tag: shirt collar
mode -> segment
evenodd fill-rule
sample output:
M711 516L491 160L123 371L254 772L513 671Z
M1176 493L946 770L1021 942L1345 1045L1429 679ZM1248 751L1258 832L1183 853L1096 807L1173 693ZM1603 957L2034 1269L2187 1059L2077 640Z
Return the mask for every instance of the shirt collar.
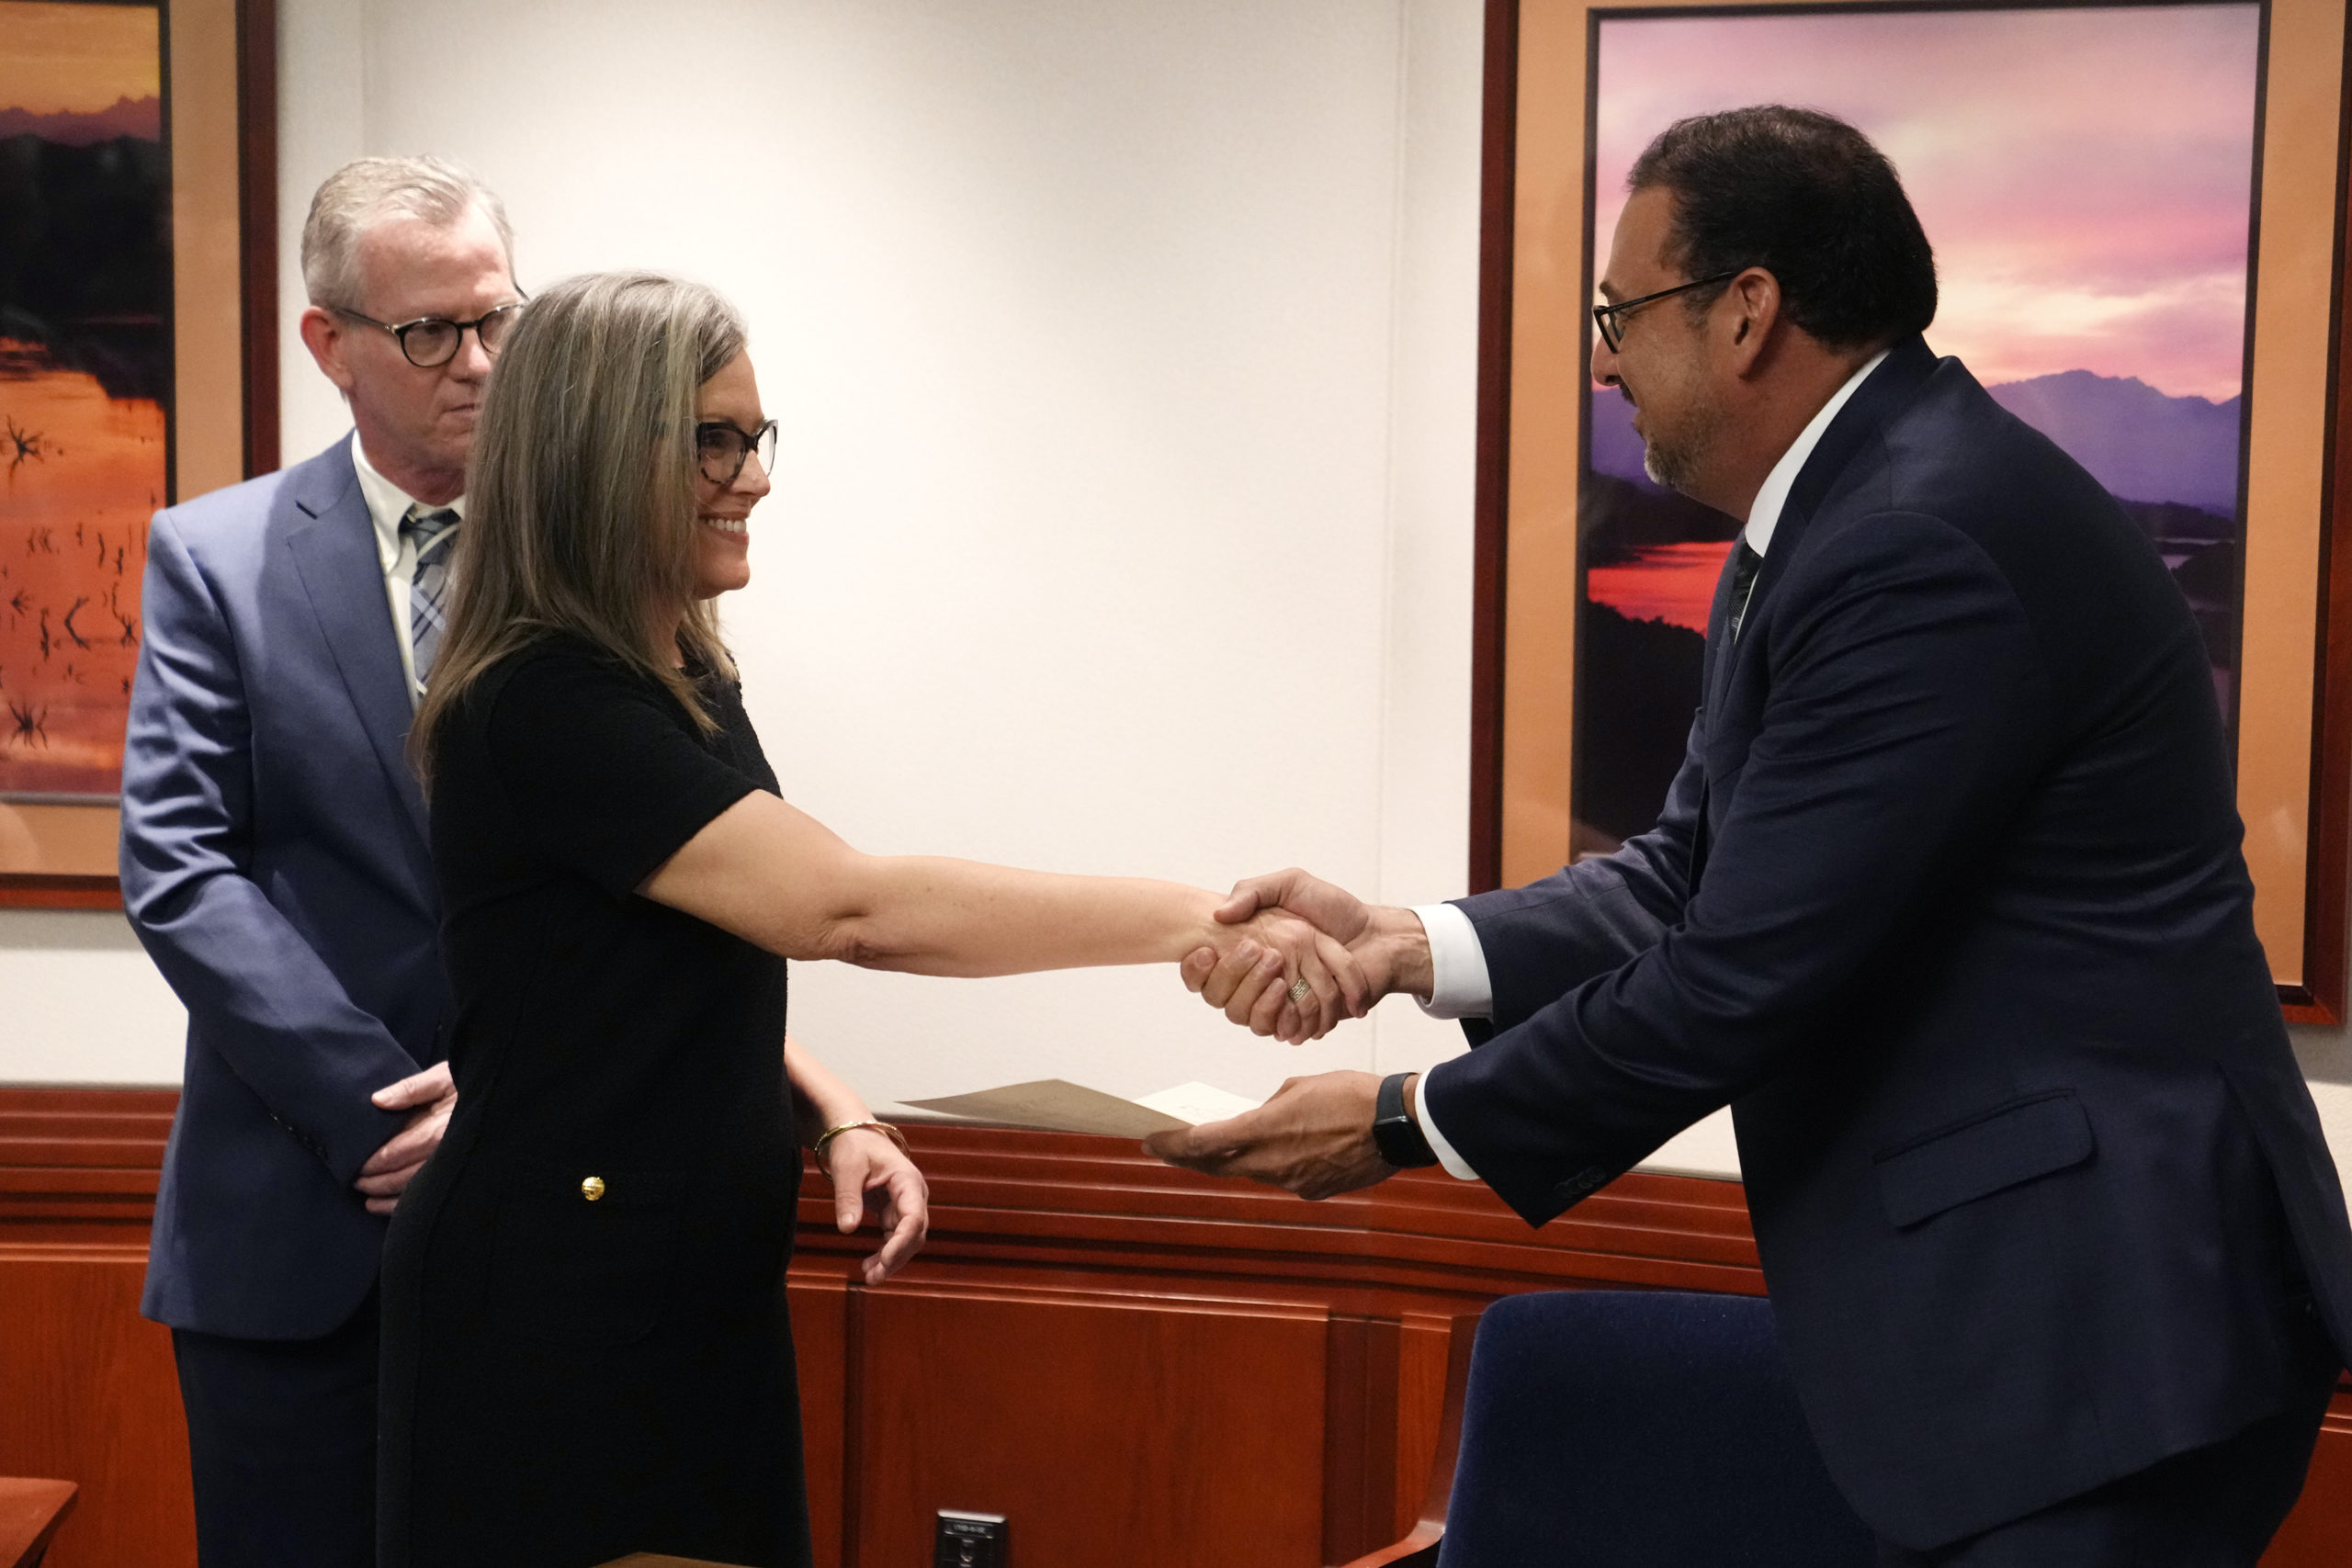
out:
M356 432L351 439L351 452L358 483L375 530L380 561L387 573L392 570L401 555L400 525L412 510L421 504L379 472L366 455L363 443ZM447 505L462 518L467 505L462 494Z
M1831 423L1861 384L1888 356L1889 350L1882 350L1864 364L1833 394L1785 451L1765 479L1751 507L1744 536L1750 548L1760 557L1768 552L1771 537L1794 482Z

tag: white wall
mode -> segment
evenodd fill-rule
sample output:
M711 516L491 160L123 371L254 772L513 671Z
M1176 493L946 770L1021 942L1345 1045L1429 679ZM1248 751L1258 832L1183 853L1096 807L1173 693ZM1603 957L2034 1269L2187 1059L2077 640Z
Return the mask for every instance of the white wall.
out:
M281 0L281 288L291 316L300 220L311 189L336 164L365 152L438 151L473 164L510 202L526 287L582 269L653 265L707 278L746 310L767 405L786 431L777 491L755 517L755 582L728 610L752 711L788 795L863 846L1224 884L1295 860L1374 897L1420 901L1461 892L1465 861L1480 9L1475 1L868 0L705 6L689 28L639 3L487 6L444 0ZM1255 1040L1208 1014L1169 974L1122 970L955 984L796 965L795 1031L883 1100L1052 1073L1132 1093L1197 1077L1254 1093L1301 1069L1420 1064L1456 1048L1456 1033L1399 1004L1299 1052ZM180 1016L116 916L0 915L0 1080L175 1080ZM285 451L306 456L345 429L339 402L286 334Z
M121 915L112 913L0 909L0 1083L171 1084L179 1080L185 1012L143 953Z
M634 0L280 0L281 296L298 302L297 235L311 189L337 164L366 152L440 151L473 164L511 203L526 286L586 268L656 265L706 277L746 309L768 405L786 431L778 490L755 518L755 582L729 613L754 715L788 795L864 846L1222 884L1294 860L1389 901L1459 893L1465 862L1480 23L1477 0L712 0L686 25ZM1455 1034L1399 1003L1297 1053L1231 1031L1159 973L1113 971L952 984L803 964L795 968L795 1029L880 1100L1053 1074L1135 1093L1197 1077L1255 1093L1302 1069L1419 1066L1456 1048ZM181 1015L118 916L0 911L0 1081L175 1082ZM284 341L285 451L306 456L343 433L342 410L288 332ZM2352 1153L2352 1032L2294 1032L2336 1149ZM1730 1168L1720 1122L1664 1152L1680 1168Z

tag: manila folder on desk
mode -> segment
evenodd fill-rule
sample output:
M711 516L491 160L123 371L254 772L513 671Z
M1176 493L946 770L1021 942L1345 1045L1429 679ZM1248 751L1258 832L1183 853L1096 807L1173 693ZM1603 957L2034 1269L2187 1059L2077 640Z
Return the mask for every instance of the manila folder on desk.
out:
M1048 1079L936 1099L903 1101L910 1107L978 1120L1001 1126L1141 1139L1151 1133L1190 1126L1190 1122L1128 1100L1058 1079Z

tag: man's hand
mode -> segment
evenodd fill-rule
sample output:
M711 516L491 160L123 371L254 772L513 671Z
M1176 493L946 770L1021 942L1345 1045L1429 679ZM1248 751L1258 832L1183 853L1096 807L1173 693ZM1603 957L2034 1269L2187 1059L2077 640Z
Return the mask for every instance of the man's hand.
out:
M918 1168L888 1135L873 1128L858 1128L834 1135L827 1146L826 1172L832 1185L837 1225L842 1235L854 1234L867 1211L876 1213L885 1235L883 1246L861 1266L865 1284L876 1286L900 1269L922 1246L927 1234L927 1183Z
M1215 918L1227 924L1248 921L1263 910L1283 909L1307 921L1346 949L1361 969L1363 997L1352 1010L1358 1017L1384 996L1401 989L1427 997L1432 985L1427 934L1419 918L1407 908L1367 905L1345 890L1296 868L1239 882ZM1293 1040L1306 1037L1283 987L1273 985L1281 967L1241 948L1218 952L1204 945L1187 957L1180 970L1188 987L1254 1033Z
M412 1111L405 1128L372 1155L362 1168L355 1187L366 1196L368 1212L381 1215L391 1213L407 1185L442 1140L458 1097L446 1060L376 1091L371 1098L379 1110Z
M1227 973L1248 987L1251 998L1265 997L1266 1024L1256 1032L1275 1035L1293 1045L1320 1037L1345 1018L1361 1016L1377 998L1368 990L1358 958L1310 920L1273 906L1245 908L1235 915L1236 900L1230 899L1216 912L1204 943L1181 966L1190 988L1200 990L1193 973ZM1305 995L1295 1001L1290 997L1293 979L1305 984Z
M1372 1185L1396 1173L1378 1153L1372 1133L1381 1077L1359 1071L1340 1071L1288 1080L1265 1106L1234 1118L1152 1134L1144 1144L1147 1151L1169 1163L1215 1175L1248 1177L1315 1201Z

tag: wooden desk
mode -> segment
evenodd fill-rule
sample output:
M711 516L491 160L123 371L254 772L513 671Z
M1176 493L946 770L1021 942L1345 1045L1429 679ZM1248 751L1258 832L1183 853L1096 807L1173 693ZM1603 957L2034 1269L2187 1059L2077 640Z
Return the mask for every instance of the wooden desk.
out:
M72 1511L79 1490L74 1483L47 1479L0 1478L0 1568L38 1568L57 1529Z
M1130 1142L946 1125L907 1129L933 1193L930 1245L903 1277L868 1290L857 1272L874 1235L838 1236L822 1179L808 1181L790 1288L807 1444L808 1485L820 1568L906 1568L929 1562L933 1515L942 1506L1011 1514L1027 1568L1162 1568L1211 1560L1300 1567L1353 1562L1428 1527L1456 1321L1505 1292L1594 1285L1760 1292L1763 1284L1737 1184L1644 1174L1625 1177L1541 1231L1530 1231L1482 1186L1420 1170L1320 1204L1159 1165ZM48 1568L196 1568L187 1461L169 1332L137 1314L153 1195L175 1096L168 1090L0 1088L0 1472L74 1475L87 1495L51 1550ZM2336 1568L2352 1560L2352 1381L2323 1429L2305 1495L2266 1560L2267 1568Z

